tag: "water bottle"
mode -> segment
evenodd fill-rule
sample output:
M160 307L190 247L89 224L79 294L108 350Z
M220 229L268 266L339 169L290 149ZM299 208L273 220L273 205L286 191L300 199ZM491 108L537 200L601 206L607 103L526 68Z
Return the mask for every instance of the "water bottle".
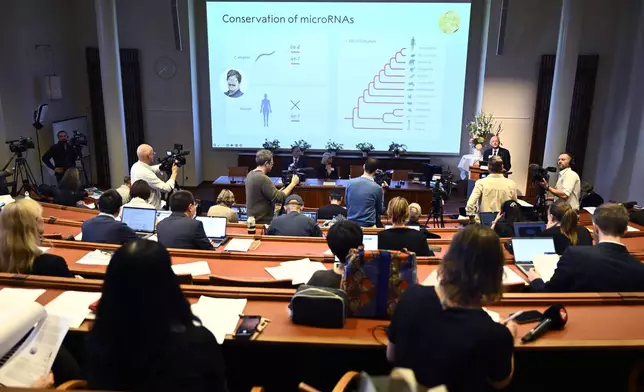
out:
M249 235L255 235L256 233L256 222L254 217L249 216L247 220L247 231Z

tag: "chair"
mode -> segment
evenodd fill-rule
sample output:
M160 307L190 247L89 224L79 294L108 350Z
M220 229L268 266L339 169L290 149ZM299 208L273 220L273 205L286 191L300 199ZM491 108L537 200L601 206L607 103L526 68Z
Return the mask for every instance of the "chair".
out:
M278 288L285 289L292 289L297 287L297 285L294 286L290 280L251 280L233 279L233 278L211 275L209 278L210 285L218 286L241 287L254 287L274 289Z
M60 385L55 389L57 390L75 390L86 389L87 387L87 381L83 380L70 380Z
M359 177L362 176L364 170L362 165L350 165L350 177L353 178Z
M333 392L346 392L351 390L355 387L354 383L360 380L360 373L355 371L347 371L338 382L332 391ZM302 392L321 392L307 384L302 382L298 386L298 390Z

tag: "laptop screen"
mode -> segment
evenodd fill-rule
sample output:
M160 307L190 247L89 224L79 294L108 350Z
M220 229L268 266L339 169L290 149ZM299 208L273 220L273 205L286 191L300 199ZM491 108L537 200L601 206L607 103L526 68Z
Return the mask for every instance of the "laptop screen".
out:
M307 216L317 222L317 217L318 213L314 211L303 211L302 214L303 215Z
M482 212L479 214L481 225L489 227L491 226L493 222L497 215L497 213L495 212Z
M226 234L227 221L225 217L204 217L200 216L195 219L203 222L204 230L208 238L225 238Z
M123 207L122 212L122 222L127 225L136 232L153 233L155 228L156 218L156 210L154 209L130 207Z
M553 238L548 237L548 238L512 238L512 244L515 260L518 262L532 262L536 256L542 255L548 253L555 253L555 250Z
M541 222L525 222L523 223L514 223L514 231L516 237L534 237L543 231L545 231L545 223Z
M367 250L378 250L378 236L376 235L363 235L363 241L364 249Z
M246 221L248 218L247 212L247 208L244 206L234 206L230 208L237 213L239 222L240 221Z
M157 223L170 216L172 212L170 211L157 211L156 215L157 219Z

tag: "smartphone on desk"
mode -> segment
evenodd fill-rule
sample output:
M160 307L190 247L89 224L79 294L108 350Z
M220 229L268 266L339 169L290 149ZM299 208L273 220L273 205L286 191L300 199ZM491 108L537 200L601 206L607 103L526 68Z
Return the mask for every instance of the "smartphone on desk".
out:
M245 315L241 317L241 322L235 333L235 338L250 339L257 330L258 325L259 326L262 317L257 315Z
M531 310L527 311L524 311L520 313L520 314L513 318L513 321L517 323L518 324L523 324L540 321L542 319L543 315L542 313L536 310Z

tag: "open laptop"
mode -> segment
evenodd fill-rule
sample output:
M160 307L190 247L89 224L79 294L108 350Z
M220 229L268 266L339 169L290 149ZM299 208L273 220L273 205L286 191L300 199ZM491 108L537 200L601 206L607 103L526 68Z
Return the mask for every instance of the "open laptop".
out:
M521 222L519 223L514 223L514 227L515 237L519 237L523 238L528 237L534 237L541 233L541 232L545 231L545 223L541 222Z
M157 215L157 210L153 209L124 206L122 209L122 221L139 235L143 238L147 238L151 236L155 233L155 227Z
M515 261L515 265L523 271L527 275L528 271L533 267L533 261L536 256L555 253L554 239L550 237L546 237L542 238L512 238L512 245Z
M479 212L479 217L481 225L485 226L490 227L496 218L497 214L496 212L481 212L480 214Z
M163 220L171 215L172 213L171 211L157 210L156 214L157 220L157 224Z
M242 222L243 221L247 221L248 217L247 212L247 207L243 206L232 206L231 209L237 213L238 217L238 221Z
M363 241L364 249L369 251L374 250L378 250L378 236L376 235L363 235Z
M307 216L316 222L317 222L318 216L318 215L317 211L302 211L302 213L300 214Z
M216 248L223 244L227 239L226 235L227 221L226 217L209 217L199 216L195 218L202 222L204 227L205 234L209 239L214 247Z

